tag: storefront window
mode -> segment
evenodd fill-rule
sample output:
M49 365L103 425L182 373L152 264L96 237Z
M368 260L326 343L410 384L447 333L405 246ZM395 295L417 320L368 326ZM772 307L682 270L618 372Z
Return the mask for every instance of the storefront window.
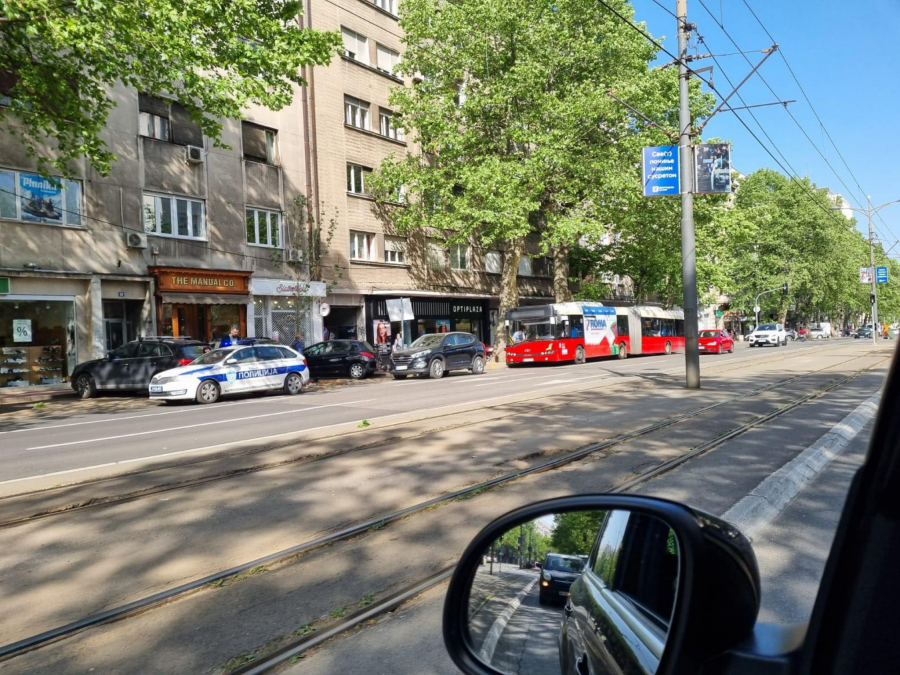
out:
M482 335L481 331L482 321L479 319L464 318L466 319L456 319L456 330L459 331L471 333L480 339Z
M74 301L17 300L0 300L0 387L23 387L44 384L59 384L68 380L68 375L75 362L75 318Z
M209 307L211 314L211 340L219 339L227 335L233 326L240 327L240 305L210 305Z

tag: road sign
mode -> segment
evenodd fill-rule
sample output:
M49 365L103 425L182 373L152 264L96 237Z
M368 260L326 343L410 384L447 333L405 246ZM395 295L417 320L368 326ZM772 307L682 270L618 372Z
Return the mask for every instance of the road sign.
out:
M761 307L757 305L753 308L754 313L758 313L761 311Z
M730 145L726 144L702 144L695 146L695 178L694 191L699 194L732 193Z
M642 158L643 174L643 196L657 196L678 195L680 191L679 150L678 146L657 146L643 148Z
M876 282L880 284L888 284L888 268L885 266L876 267Z
M859 282L865 284L871 284L873 280L872 268L866 267L864 268L859 268Z

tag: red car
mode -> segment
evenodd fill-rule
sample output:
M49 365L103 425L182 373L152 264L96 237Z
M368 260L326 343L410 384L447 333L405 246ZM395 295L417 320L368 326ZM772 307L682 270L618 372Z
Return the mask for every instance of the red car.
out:
M724 352L734 353L734 342L727 330L709 329L699 330L699 351L702 353L716 353L720 354Z

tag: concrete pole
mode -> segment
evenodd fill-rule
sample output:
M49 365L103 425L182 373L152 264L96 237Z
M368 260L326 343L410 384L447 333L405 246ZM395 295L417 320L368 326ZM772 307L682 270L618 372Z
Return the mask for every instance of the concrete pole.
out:
M90 280L91 324L91 359L98 359L103 358L106 353L106 348L102 302L102 283L99 276L93 275Z
M867 208L870 254L871 286L872 300L873 345L877 345L877 336L880 332L878 320L877 295L877 286L874 251L874 243L873 212L872 208L871 197L867 195Z
M689 104L689 74L686 62L689 33L687 22L687 0L677 0L677 5L680 109L679 114L679 148L681 183L682 215L681 223L682 245L683 306L684 312L686 382L686 388L700 389L700 376L698 330L698 299L696 273L695 232L693 214L693 154L691 144L691 114Z

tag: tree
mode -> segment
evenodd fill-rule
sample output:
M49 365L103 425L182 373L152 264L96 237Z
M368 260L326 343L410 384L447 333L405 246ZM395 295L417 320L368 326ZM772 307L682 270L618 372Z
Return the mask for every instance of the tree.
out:
M551 548L553 552L575 555L589 555L606 512L594 510L592 511L577 511L561 514L555 516L555 526L551 539Z
M77 0L0 0L0 95L9 95L13 105L0 108L0 118L17 117L30 154L38 156L39 168L66 173L70 162L83 155L100 174L108 174L114 156L100 137L110 110L116 104L110 89L120 83L146 93L176 97L207 135L219 142L222 118L238 118L251 103L277 110L291 102L295 85L302 85L301 68L308 65L326 65L341 45L340 34L303 29L299 20L302 4L289 0ZM41 149L48 136L56 146L50 158Z
M370 181L382 218L399 232L427 229L450 242L505 248L500 294L500 315L519 304L516 277L520 257L526 254L528 242L536 240L541 253L553 252L556 264L555 287L558 299L567 298L568 250L582 235L610 223L609 212L622 212L622 191L640 192L639 139L650 127L609 93L612 89L673 125L677 117L677 73L647 69L656 52L651 44L599 4L588 0L565 0L552 4L513 0L501 3L491 0L406 0L401 21L407 46L399 71L418 80L412 87L394 89L390 101L406 128L414 130L423 153L387 158ZM494 347L495 358L501 358L508 337L501 322ZM634 10L623 0L612 0L617 10L630 17ZM402 186L407 203L395 205Z

